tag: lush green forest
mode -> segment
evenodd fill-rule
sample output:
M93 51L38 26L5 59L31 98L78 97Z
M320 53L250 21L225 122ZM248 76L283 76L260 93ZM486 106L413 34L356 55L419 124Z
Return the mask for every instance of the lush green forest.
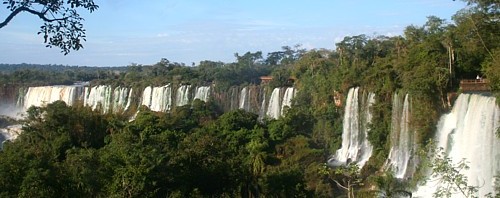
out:
M292 106L280 119L259 121L257 115L243 111L222 112L216 104L197 101L191 106L179 107L168 113L153 112L144 107L134 120L119 114L103 114L80 105L68 106L62 102L56 102L43 107L31 107L24 122L23 132L16 141L6 143L0 154L0 197L336 197L354 193L358 197L373 197L379 193L411 188L415 181L400 183L389 174L381 173L380 169L388 155L392 97L395 92L410 93L413 99L412 123L423 149L433 135L439 116L450 108L448 94L461 91L458 86L461 79L475 79L478 75L488 80L492 93L499 97L500 84L500 6L496 1L480 0L468 0L469 6L455 14L452 23L431 15L423 26L407 26L402 36L350 36L337 43L335 50L303 50L300 46L284 47L280 51L268 53L265 58L261 51L235 55L235 63L203 61L193 67L163 59L153 65L132 65L121 68L53 67L23 68L17 71L14 67L1 71L0 85L16 84L31 85L70 84L76 81L90 81L94 84L104 84L132 86L161 85L168 83L211 84L223 90L235 85L258 84L260 75L272 75L274 80L267 86L276 87L288 85L289 77L296 78L294 86L299 90ZM368 138L374 147L374 153L368 163L360 170L356 167L334 169L326 165L329 156L340 147L343 109L335 105L335 93L345 94L354 85L376 93L376 104L373 108L373 117ZM417 173L414 180L421 178Z

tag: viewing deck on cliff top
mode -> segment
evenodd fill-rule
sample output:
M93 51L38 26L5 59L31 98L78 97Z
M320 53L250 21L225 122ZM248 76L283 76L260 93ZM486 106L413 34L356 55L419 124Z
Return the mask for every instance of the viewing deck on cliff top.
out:
M465 79L460 81L460 89L464 92L486 92L490 91L489 82L487 79Z

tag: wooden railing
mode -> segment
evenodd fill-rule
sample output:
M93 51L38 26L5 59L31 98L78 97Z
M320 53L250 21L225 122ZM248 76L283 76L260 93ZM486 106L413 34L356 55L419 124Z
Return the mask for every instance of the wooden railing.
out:
M479 91L490 91L489 82L487 79L465 79L460 81L460 89L465 92L472 91L474 92Z

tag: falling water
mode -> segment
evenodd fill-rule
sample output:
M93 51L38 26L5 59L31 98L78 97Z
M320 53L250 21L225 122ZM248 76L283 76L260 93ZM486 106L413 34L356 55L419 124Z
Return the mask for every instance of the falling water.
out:
M165 112L170 110L172 105L171 97L172 93L170 84L167 85L159 87L154 87L152 88L152 92L150 110L160 112Z
M399 98L399 94L395 93L393 100L391 131L390 137L391 145L391 149L387 160L385 165L386 169L391 169L394 173L395 177L400 179L405 178L412 176L415 170L414 160L416 149L415 150L416 144L414 134L409 125L410 121L410 114L411 108L408 94L404 97L404 101L401 107L401 99Z
M270 98L266 115L271 118L278 119L281 115L280 95L280 88L275 88L272 93Z
M101 85L94 87L85 87L85 92L84 103L86 106L90 106L94 110L99 108L104 113L108 112L112 103L112 90L111 86Z
M142 97L141 96L142 100L141 105L147 106L149 108L151 106L152 98L152 90L153 90L151 86L149 86L145 88L143 92Z
M373 93L369 93L366 100L363 105L360 105L359 96L359 88L350 88L346 102L343 124L342 143L341 148L336 153L333 158L329 160L329 163L334 166L344 165L351 162L356 162L361 168L366 163L371 156L373 148L367 138L368 124L371 120L371 114L369 108L375 103L375 96Z
M291 87L288 87L285 92L284 97L283 95L283 100L281 108L281 114L283 114L286 107L291 107L292 105L292 99L294 98L295 94L295 88Z
M192 85L182 85L177 89L176 106L181 106L188 105L189 103L189 90L191 86Z
M25 110L31 106L36 106L40 107L58 100L64 101L67 105L73 105L78 99L81 95L81 90L82 90L81 86L45 86L41 87L29 87L27 92L24 97L24 101L23 103Z
M248 111L250 110L249 96L248 91L249 93L248 87L244 87L241 91L239 101L239 108Z
M113 96L113 101L112 105L113 109L113 112L122 112L127 110L130 105L131 95L131 89L129 92L129 89L124 87L117 87L114 89Z
M193 100L198 99L202 101L207 102L209 100L210 92L210 86L200 86L202 87L197 87L197 89Z
M490 96L485 96L477 94L461 94L457 99L451 112L442 116L437 126L436 140L438 147L442 147L454 164L456 164L464 158L470 168L467 170L461 170L460 173L464 174L468 180L468 185L480 187L476 196L482 197L489 193L494 193L495 176L499 174L500 168L500 142L495 133L500 125L500 109L495 103L495 98ZM431 197L439 185L437 178L430 178L425 186L421 186L414 194L418 197ZM464 197L458 193L451 197Z

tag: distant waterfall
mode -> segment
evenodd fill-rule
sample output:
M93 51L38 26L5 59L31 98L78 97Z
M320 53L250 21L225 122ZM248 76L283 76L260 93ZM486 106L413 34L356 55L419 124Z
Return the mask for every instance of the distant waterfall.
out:
M114 90L113 97L113 101L112 105L113 109L113 112L122 112L128 110L131 100L132 90L131 88L129 92L129 89L124 87L116 87Z
M152 88L153 87L150 86L146 87L143 91L143 93L141 98L142 100L141 105L148 106L146 107L150 108L152 100Z
M292 105L292 100L295 96L295 88L291 87L287 87L289 88L286 88L285 95L284 93L281 109L281 115L284 114L284 109L287 107L291 107Z
M250 96L248 87L244 87L241 91L240 93L239 104L239 109L243 109L247 111L250 111L249 94Z
M172 90L170 84L167 85L159 87L153 87L149 86L144 89L142 96L142 100L141 105L147 106L151 111L164 112L168 111L171 109L172 103L171 97L172 93Z
M409 125L410 121L410 110L411 112L410 98L408 94L405 95L403 104L401 106L401 99L397 93L393 97L392 118L391 131L390 135L391 149L389 153L388 159L385 164L386 169L392 169L396 178L404 178L411 177L415 170L415 162L416 142L414 133Z
M359 88L351 88L348 93L348 96L346 102L343 124L342 143L341 149L337 150L333 158L329 160L329 163L334 166L345 165L351 162L355 162L362 168L371 156L373 148L367 138L368 124L371 120L371 113L369 109L375 102L375 96L373 93L369 93L366 100L361 103L359 99Z
M266 115L271 118L278 119L281 115L281 113L280 88L275 88L272 93L270 98Z
M437 146L445 149L449 158L455 163L465 159L470 169L459 171L468 177L468 185L479 186L479 192L475 196L482 197L489 193L494 193L494 184L495 180L494 176L499 174L500 168L500 141L495 135L496 130L500 125L500 109L495 103L495 98L490 96L485 96L477 94L461 94L456 100L451 112L442 116L437 126L437 131L436 136ZM421 186L415 194L419 197L431 197L439 184L438 184L434 177L430 179L425 186ZM464 197L459 194L456 194L452 197Z
M172 93L172 90L170 84L167 85L159 87L153 87L152 92L150 110L160 112L165 112L170 110L172 105L171 97Z
M72 105L78 100L81 95L82 87L80 86L45 86L41 87L29 87L27 92L24 96L23 106L26 110L31 106L35 106L40 107L45 105L59 100L64 101L68 105Z
M266 107L267 103L266 98L266 93L267 91L265 87L263 90L263 95L260 107L259 114L259 119L263 119L266 115Z
M197 87L195 95L193 100L199 99L200 100L206 102L208 102L210 95L210 86L200 86L202 87Z
M181 106L188 105L189 103L189 92L191 85L182 85L177 89L176 102L176 106Z

